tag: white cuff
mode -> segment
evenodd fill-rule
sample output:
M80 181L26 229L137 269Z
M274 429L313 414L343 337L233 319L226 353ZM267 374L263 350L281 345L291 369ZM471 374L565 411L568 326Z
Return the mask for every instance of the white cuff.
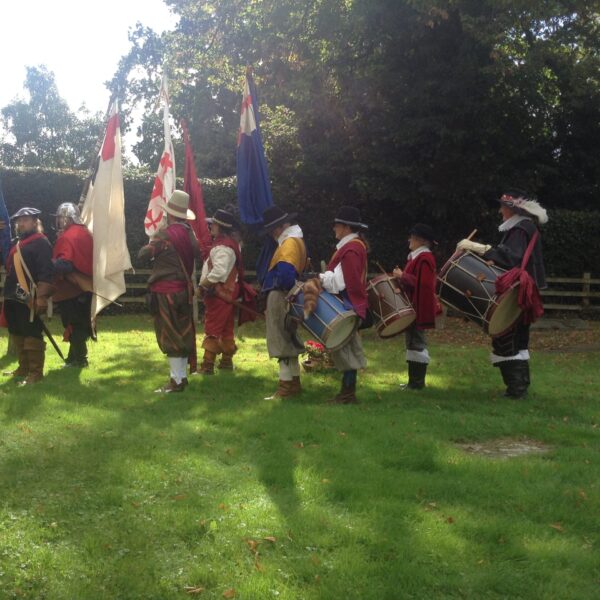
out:
M341 265L341 263L335 267L333 271L327 271L319 275L324 289L330 293L337 294L345 289L345 282Z
M519 360L530 360L530 355L528 350L520 350L517 354L510 356L500 356L494 353L490 353L490 360L492 365L494 365L503 362Z
M430 360L430 357L427 349L421 351L413 350L406 350L406 362L416 362L425 364L429 364Z

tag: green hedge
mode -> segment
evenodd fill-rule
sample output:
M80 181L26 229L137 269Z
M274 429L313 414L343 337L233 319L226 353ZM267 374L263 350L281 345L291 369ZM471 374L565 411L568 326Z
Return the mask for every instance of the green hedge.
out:
M450 255L456 242L477 226L479 232L475 238L492 244L499 239L497 206L474 206L457 210L454 218L441 220L426 214L409 211L400 203L373 201L361 208L366 222L370 225L369 238L372 248L370 269L375 270L374 260L390 269L396 264L404 264L408 250L406 240L410 225L416 221L429 222L436 230L440 243L437 253L439 265ZM600 275L600 211L589 211L549 210L550 221L542 230L545 261L549 275L578 277L584 272L590 272L596 276ZM48 233L52 237L52 220L49 216L61 202L69 201L78 203L84 176L74 172L38 169L0 169L5 200L11 214L22 206L32 205L42 209ZM328 260L335 243L331 226L336 209L326 197L295 197L291 195L278 201L283 208L300 213L299 220L305 232L314 266L317 270L320 260ZM143 220L154 179L152 174L133 172L126 174L124 184L128 243L134 266L143 267L136 260L137 251L147 240L143 227ZM216 180L202 180L207 213L211 214L217 207L236 202L236 187L235 177ZM244 252L248 269L252 269L262 240L252 232L246 232Z

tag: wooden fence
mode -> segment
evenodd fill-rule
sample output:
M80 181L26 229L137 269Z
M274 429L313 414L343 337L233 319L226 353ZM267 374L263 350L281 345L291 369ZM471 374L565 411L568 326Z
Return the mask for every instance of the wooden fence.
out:
M552 277L547 278L548 284L548 289L541 290L545 310L572 311L585 311L592 310L596 311L600 310L600 279L591 277L591 273L584 273L581 278L574 278ZM596 290L592 290L592 286L596 286Z
M591 277L591 273L584 273L582 277L578 278L552 277L547 278L549 288L541 291L545 311L600 311L600 279ZM150 273L150 269L138 269L134 272L126 273L126 279L127 293L118 300L121 304L142 304L145 300L146 281ZM256 275L254 271L246 271L247 278L251 283ZM3 268L0 272L0 288L3 288L5 275ZM197 311L197 302L195 307Z

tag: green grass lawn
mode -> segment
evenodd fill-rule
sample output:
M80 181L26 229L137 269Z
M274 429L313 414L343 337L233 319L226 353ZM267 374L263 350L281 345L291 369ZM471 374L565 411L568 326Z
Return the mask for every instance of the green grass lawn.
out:
M0 598L65 599L275 598L280 599L528 598L600 598L600 447L599 352L534 353L531 394L525 401L503 399L499 372L488 365L486 348L470 325L459 330L452 344L436 333L432 337L429 387L423 392L399 392L405 373L403 338L380 341L369 331L364 339L370 368L359 376L359 406L327 406L339 385L338 373L303 376L304 392L300 398L275 402L262 401L276 383L276 363L267 359L260 323L245 330L235 372L193 378L186 393L161 396L152 391L167 380L168 364L158 350L148 316L102 318L98 343L91 346L90 369L63 371L49 346L45 383L18 390L12 382L0 383ZM456 444L497 438L535 439L552 447L547 454L497 460L464 452ZM0 355L7 348L5 335L0 342Z

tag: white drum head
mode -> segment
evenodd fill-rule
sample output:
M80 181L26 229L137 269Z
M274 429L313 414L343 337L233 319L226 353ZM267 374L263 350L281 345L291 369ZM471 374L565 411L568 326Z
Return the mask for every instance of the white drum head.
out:
M392 337L401 333L407 329L415 320L416 316L412 309L384 326L379 332L380 337L385 338Z
M497 300L498 304L494 309L490 317L488 327L488 334L491 336L497 336L507 331L519 318L522 313L522 309L518 306L518 287L505 293Z
M331 330L329 331L325 341L325 345L328 350L333 350L343 345L356 329L358 322L358 317L355 315L344 318L338 318L331 326Z

